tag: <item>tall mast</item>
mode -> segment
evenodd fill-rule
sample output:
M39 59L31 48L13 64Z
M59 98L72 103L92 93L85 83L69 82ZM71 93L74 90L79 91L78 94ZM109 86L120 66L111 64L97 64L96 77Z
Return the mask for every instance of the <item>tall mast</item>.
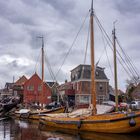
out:
M96 91L95 86L95 75L94 60L94 56L95 58L94 53L94 15L93 4L93 0L92 0L90 14L90 40L91 54L91 95L92 99L93 111L92 113L93 115L97 113L96 104L96 92L95 89Z
M114 28L112 33L113 35L113 40L114 54L114 76L115 90L115 97L116 107L116 111L118 111L118 88L117 75L117 61L116 56L117 58L116 53L116 39L115 26L115 21L114 24Z
M42 36L42 83L44 80L44 41Z
M41 101L42 99L41 103L42 101L41 106L43 109L43 95L44 89L43 91L44 87L43 84L44 86L44 41L42 36L42 97Z
M44 89L43 91L44 85L43 87L44 83L44 40L43 36L41 36L37 37L42 39L42 49L41 47L42 53L42 79L41 86L42 90L40 91L42 91L41 96L41 108L43 108L43 95Z

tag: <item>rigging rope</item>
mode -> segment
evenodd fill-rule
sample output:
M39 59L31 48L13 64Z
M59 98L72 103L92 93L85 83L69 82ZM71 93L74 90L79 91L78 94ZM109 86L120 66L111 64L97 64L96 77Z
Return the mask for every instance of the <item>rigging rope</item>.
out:
M45 62L46 62L48 67L47 67L51 77L54 83L54 81L56 81L54 74L52 70L52 68L50 64L46 51L43 51L46 53L43 53L47 55L43 55L45 56Z
M128 64L125 62L125 60L122 58L121 54L117 51L117 53L120 56L116 58L117 58L122 66L128 75L129 76L131 77L131 75L134 77L132 70L128 67ZM101 31L104 33L104 36L108 44L112 51L113 51L112 45L114 44L112 42L105 30L104 30L103 26L101 24L97 16L95 15L95 18L97 20L97 23ZM128 68L128 70L124 66L121 61L123 61L126 67ZM121 57L119 58L119 57ZM129 70L129 71L128 71Z
M88 32L86 44L86 47L84 59L84 65L86 62L87 52L89 41L90 28L90 24L89 22Z
M134 72L134 74L135 72L138 77L139 77L139 75L137 71L137 69L133 62L130 58L125 52L121 46L119 40L118 42L118 38L116 38L117 43L122 52L126 58L127 62L129 63L132 68Z
M62 63L55 76L57 78L59 73L63 66L65 62L65 61L73 47L77 39L80 32L84 25L87 18L89 14L89 10L83 22L78 31L78 32L75 37L73 41L71 46L70 47L63 60Z
M51 77L54 83L56 89L58 92L59 94L59 89L57 85L55 83L57 83L57 81L52 69L51 65L50 64L46 51L44 49L44 54L46 54L45 56L45 60L47 64L48 67L47 67ZM58 94L58 96L59 96L59 95Z
M41 54L41 49L40 52L37 58L37 60L35 66L34 72L37 72L38 61L39 61Z
M107 50L107 44L105 44L105 42L103 32L101 32L102 34L102 38L104 46L105 54L106 52L107 59L109 66L112 76L114 76L111 66L108 55ZM101 57L100 58L101 60Z

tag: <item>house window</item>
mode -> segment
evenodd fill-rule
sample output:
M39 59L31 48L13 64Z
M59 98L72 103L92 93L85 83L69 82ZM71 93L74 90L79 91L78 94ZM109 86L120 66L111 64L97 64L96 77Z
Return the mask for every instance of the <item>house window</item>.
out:
M41 91L42 90L42 86L40 84L38 87L38 91Z
M99 90L102 91L103 89L103 85L101 83L99 86Z
M98 98L99 105L100 104L104 101L105 101L106 98L105 95L98 95L97 99Z
M98 75L99 77L99 72L98 71L95 72L97 77Z
M34 90L34 86L33 85L29 85L28 87L27 85L27 90L29 91L33 91Z
M88 95L80 95L80 97L79 95L80 99L79 103L82 104L89 104L90 100L90 96Z
M79 89L79 83L77 81L77 92Z

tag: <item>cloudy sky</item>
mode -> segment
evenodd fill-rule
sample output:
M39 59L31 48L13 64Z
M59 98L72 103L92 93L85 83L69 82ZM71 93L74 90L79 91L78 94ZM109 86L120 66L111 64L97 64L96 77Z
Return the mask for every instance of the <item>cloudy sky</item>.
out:
M63 61L65 56L72 44L74 39L86 16L89 12L91 0L15 0L0 0L0 87L4 86L5 82L13 82L13 75L16 81L22 75L29 77L36 71L40 75L41 66L40 64L41 40L36 37L38 36L44 36L46 60L48 58L53 71L55 75L60 67ZM139 54L140 50L139 43L140 45L140 1L138 0L94 0L94 6L95 12L101 23L108 34L111 37L112 30L114 21L117 20L116 27L117 35L118 39L128 56L129 55L139 72L140 63L139 65L140 56ZM70 77L70 70L82 63L84 63L85 48L86 46L88 29L88 25L89 18L87 18L83 27L71 51L57 77L58 81L62 82ZM99 66L104 67L106 74L110 80L110 83L113 87L113 77L111 73L104 48L106 43L103 43L103 39L102 35L99 30L97 25L95 24L95 45L95 53L96 63L100 58ZM126 84L125 80L129 78L122 67L118 64L118 74L119 88L125 90L125 86ZM52 79L45 64L45 79L48 80L52 80ZM113 57L112 55L112 51L107 48L109 60L113 67L112 61ZM89 64L89 50L87 54L87 59L86 63Z

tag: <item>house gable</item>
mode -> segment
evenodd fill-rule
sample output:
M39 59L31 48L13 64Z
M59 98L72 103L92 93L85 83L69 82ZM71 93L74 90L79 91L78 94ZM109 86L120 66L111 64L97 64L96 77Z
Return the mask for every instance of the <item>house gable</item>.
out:
M23 75L22 77L18 79L15 83L15 85L24 85L24 84L28 79Z
M49 86L44 82L43 91L42 93L42 87L41 89L42 81L41 79L37 74L36 72L30 79L25 82L24 87L24 102L28 103L31 102L29 103L34 102L34 103L37 102L47 104L51 102L51 90Z

